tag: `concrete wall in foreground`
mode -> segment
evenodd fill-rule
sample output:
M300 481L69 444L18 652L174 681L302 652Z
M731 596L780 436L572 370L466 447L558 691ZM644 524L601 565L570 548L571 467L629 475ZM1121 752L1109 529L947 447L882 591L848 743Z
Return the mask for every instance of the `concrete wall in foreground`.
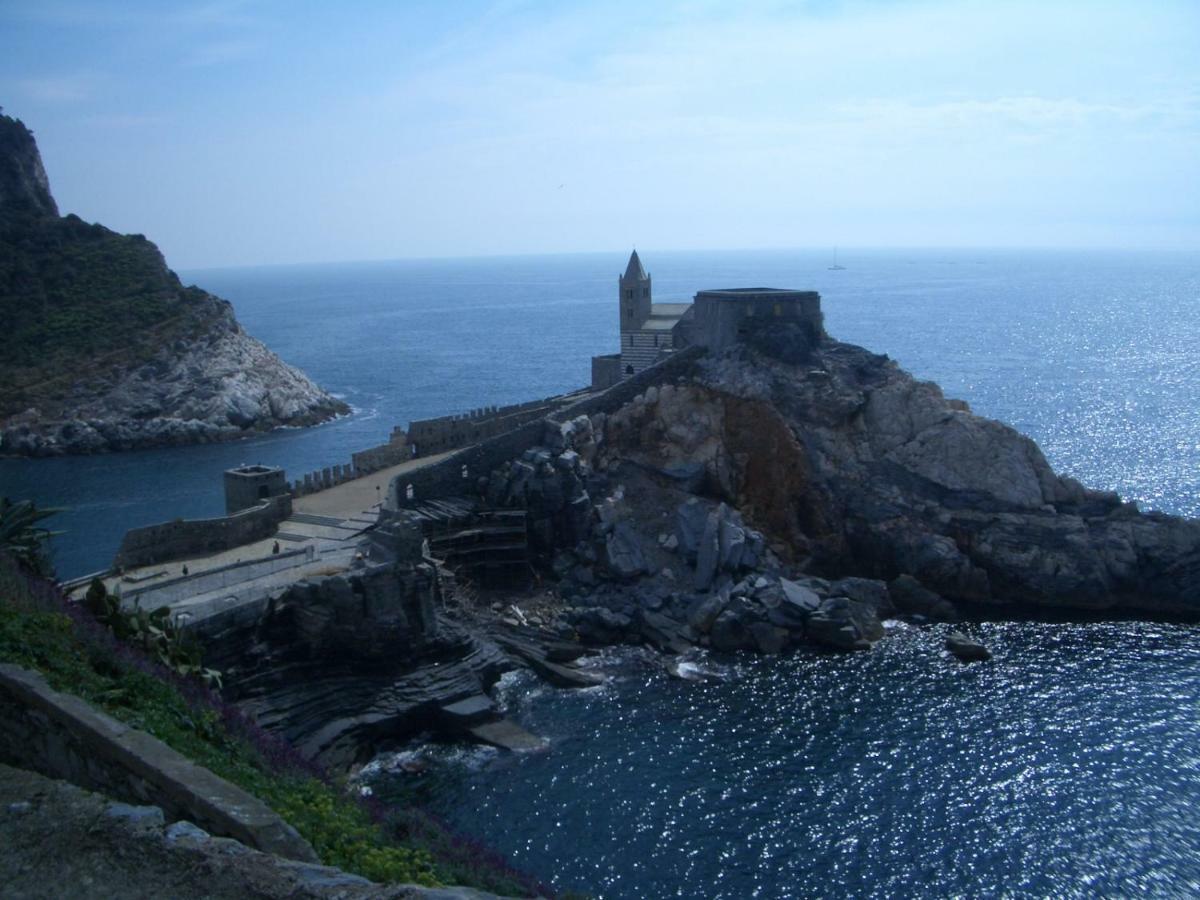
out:
M292 498L288 495L270 498L253 508L220 518L197 520L179 520L132 529L124 535L114 560L113 567L126 569L216 553L269 537L274 534L279 523L292 514Z
M131 728L96 710L81 699L52 690L40 674L10 665L0 665L0 761L36 771L132 804L159 806L169 820L188 820L215 835L235 838L249 847L308 862L318 861L312 847L262 801L197 765L147 733Z

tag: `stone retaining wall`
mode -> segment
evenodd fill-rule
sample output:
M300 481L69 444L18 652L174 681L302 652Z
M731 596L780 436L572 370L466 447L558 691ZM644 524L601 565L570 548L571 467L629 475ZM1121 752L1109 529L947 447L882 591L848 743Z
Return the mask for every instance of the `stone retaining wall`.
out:
M477 491L477 480L508 460L521 455L525 450L542 442L547 422L540 418L510 431L454 453L439 462L397 476L390 482L386 504L394 509L413 505L432 498L474 495Z
M235 838L247 846L293 859L318 862L312 847L262 801L187 759L147 733L133 729L96 710L81 699L51 690L41 675L12 665L0 665L0 760L99 792L128 803L159 806L169 820L190 820L212 834Z
M267 499L258 506L222 518L195 520L179 520L132 529L125 534L114 559L113 567L128 569L216 553L269 537L274 534L279 523L292 514L292 499L288 494Z
M548 417L552 422L563 423L581 415L610 414L626 404L647 388L684 375L691 371L696 361L706 353L706 348L696 346L675 352L663 360L601 392L560 407Z

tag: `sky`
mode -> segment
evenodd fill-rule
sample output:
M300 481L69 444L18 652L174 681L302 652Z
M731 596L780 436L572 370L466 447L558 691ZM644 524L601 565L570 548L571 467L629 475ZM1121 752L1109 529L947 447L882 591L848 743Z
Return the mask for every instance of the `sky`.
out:
M1194 249L1200 247L1200 1L935 0L772 2L482 2L93 2L0 0L0 106L34 130L61 210L155 240L175 268L425 257L596 251L840 247L1062 247Z

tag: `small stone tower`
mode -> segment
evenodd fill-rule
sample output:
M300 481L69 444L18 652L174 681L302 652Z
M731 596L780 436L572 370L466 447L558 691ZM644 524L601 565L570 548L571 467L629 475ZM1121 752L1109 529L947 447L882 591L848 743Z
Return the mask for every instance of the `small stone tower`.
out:
M619 277L620 334L642 328L643 323L651 316L651 279L643 267L635 249L631 255L624 275Z
M279 467L260 465L244 465L224 472L224 486L227 515L256 506L269 498L287 494L288 488L285 471Z

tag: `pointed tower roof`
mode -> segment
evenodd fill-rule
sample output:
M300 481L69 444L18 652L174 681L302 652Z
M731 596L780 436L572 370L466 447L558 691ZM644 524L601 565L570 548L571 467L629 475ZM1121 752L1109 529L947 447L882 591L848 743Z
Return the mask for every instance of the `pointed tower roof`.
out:
M647 280L648 276L635 249L632 253L622 280L631 280L635 279L641 281Z

